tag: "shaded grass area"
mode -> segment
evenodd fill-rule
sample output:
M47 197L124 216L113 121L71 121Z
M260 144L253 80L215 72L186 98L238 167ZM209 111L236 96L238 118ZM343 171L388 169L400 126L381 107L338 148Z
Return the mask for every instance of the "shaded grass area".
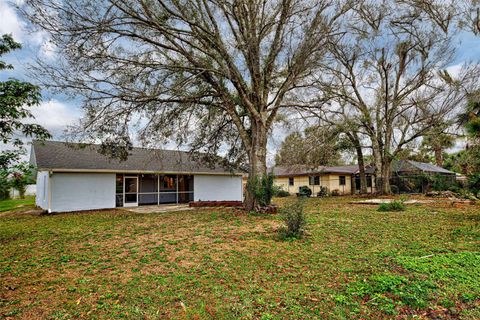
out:
M21 210L34 209L35 199L33 196L26 196L25 199L14 199L0 200L0 212L12 211Z
M230 209L213 209L155 214L140 214L119 210L47 216L9 215L0 217L0 317L37 318L121 318L262 319L317 318L334 319L357 318L381 319L417 315L425 317L475 319L479 317L480 206L453 208L448 205L410 206L403 212L377 212L375 207L348 204L350 198L328 198L324 199L307 199L305 204L308 222L308 236L303 240L279 241L276 231L282 223L276 215L252 215ZM275 199L282 206L293 199Z

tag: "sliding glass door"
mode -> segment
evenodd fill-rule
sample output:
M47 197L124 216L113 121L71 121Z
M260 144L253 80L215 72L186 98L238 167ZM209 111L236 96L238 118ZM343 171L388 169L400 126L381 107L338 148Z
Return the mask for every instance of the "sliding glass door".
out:
M127 207L138 206L138 176L125 176L124 179L124 207Z

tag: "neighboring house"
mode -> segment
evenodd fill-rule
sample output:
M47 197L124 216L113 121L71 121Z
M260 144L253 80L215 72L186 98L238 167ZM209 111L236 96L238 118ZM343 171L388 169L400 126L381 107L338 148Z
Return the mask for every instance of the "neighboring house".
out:
M360 178L358 165L338 166L321 166L317 168L312 168L302 165L285 167L277 167L273 168L274 180L274 184L278 186L292 194L298 193L301 186L309 186L314 196L319 191L321 187L325 187L331 192L336 190L340 194L354 194L360 192ZM434 165L428 163L424 163L408 160L399 160L392 163L392 177L391 184L397 186L397 192L425 192L428 188L428 181L424 180L425 176L441 176L446 179L451 179L453 184L455 180L455 173ZM376 191L375 186L374 166L367 165L365 169L367 181L367 193L373 193Z
M273 167L274 181L275 185L292 194L299 192L299 188L303 186L307 186L312 190L312 194L315 195L320 191L321 187L326 187L331 192L335 191L341 194L351 194L356 192L359 188L358 165L342 166L321 166L317 168L311 168L301 165L296 166L282 167ZM369 187L369 192L372 192L373 179L372 178L373 169L369 167L367 177L370 181L366 183Z
M193 201L243 201L242 178L241 173L233 172L219 166L212 167L192 158L190 153L179 151L137 148L132 148L126 161L111 159L99 153L99 146L50 141L42 142L35 141L32 146L31 162L37 169L37 184L36 205L50 212L60 212L146 205L155 205L171 203L187 203Z

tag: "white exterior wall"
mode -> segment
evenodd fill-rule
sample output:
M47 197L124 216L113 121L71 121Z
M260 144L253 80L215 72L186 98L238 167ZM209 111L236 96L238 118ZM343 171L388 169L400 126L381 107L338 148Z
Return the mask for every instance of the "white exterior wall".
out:
M35 202L37 206L45 210L49 210L49 188L50 180L49 173L46 171L40 171L37 173L36 188L36 195Z
M243 201L242 176L204 175L194 175L194 201Z
M112 173L53 173L50 179L51 201L50 212L57 212L103 209L108 208L115 208L115 179L116 175Z

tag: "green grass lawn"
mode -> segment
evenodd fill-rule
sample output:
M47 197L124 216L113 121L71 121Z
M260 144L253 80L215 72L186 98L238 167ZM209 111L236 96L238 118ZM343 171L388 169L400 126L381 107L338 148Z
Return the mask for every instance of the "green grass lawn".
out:
M154 214L138 214L120 210L39 216L27 214L0 214L0 317L33 319L42 318L69 319L79 317L105 319L117 318L144 319L172 318L183 319L286 319L291 318L360 319L410 318L480 319L480 205L453 208L448 204L409 206L405 212L377 212L377 206L348 205L349 198L307 199L308 236L303 240L280 241L275 233L281 222L278 215L254 215L230 209L212 209ZM282 204L293 199L276 199Z
M23 211L27 209L32 209L34 206L35 202L35 198L32 196L26 196L25 199L16 199L0 200L0 212L13 211L20 210L18 211Z

